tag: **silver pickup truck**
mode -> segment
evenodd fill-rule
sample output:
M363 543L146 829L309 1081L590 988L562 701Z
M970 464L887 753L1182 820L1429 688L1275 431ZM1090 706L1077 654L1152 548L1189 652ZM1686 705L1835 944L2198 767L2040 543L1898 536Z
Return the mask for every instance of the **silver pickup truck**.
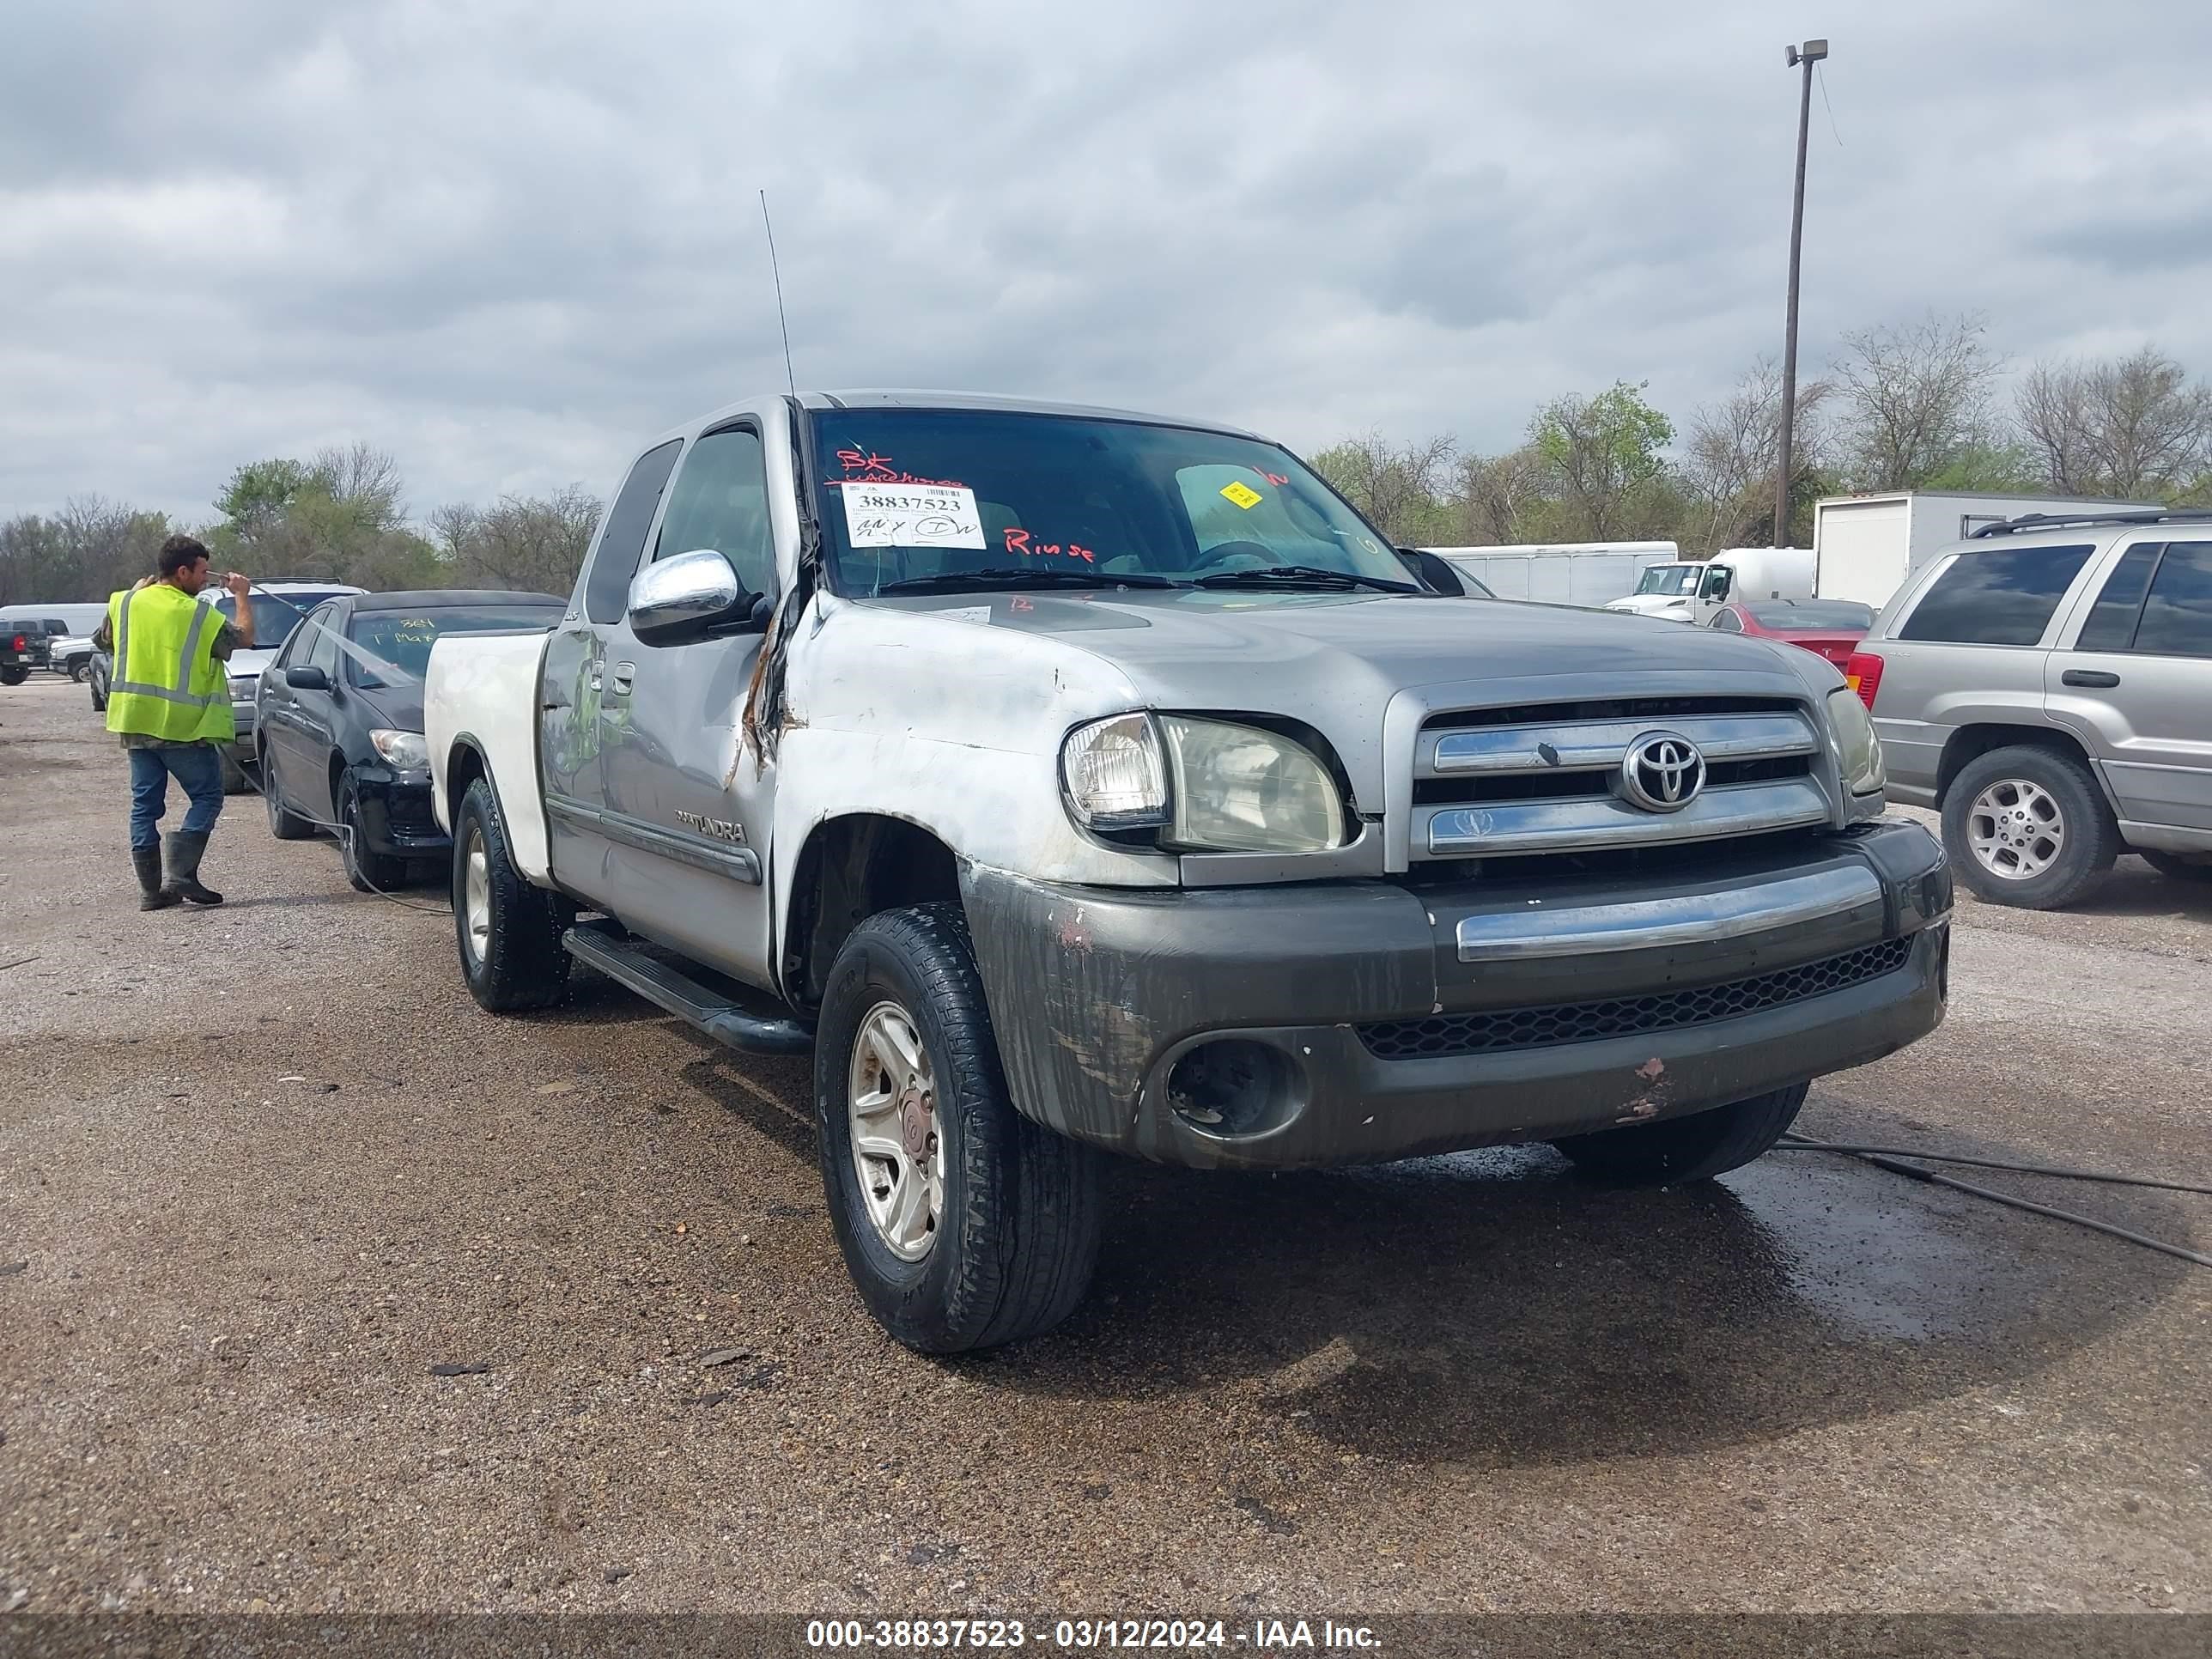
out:
M1809 652L1631 617L1442 596L1294 455L1249 433L1115 411L950 396L854 392L757 398L688 423L644 449L617 490L562 624L550 635L447 638L430 654L424 716L438 813L454 837L453 904L461 970L487 1010L551 1005L579 959L735 1048L812 1054L820 1163L836 1237L867 1305L899 1340L932 1352L997 1345L1050 1328L1081 1299L1098 1247L1098 1151L1208 1169L1283 1170L1542 1139L1602 1181L1680 1183L1756 1158L1790 1125L1811 1078L1890 1054L1942 1018L1951 887L1940 846L1917 825L1883 819L1881 761L1865 708L1833 666Z

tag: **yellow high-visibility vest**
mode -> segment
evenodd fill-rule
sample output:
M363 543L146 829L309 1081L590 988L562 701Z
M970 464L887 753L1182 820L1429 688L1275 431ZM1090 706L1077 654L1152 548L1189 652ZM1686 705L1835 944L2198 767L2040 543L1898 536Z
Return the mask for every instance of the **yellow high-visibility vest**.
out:
M228 741L236 735L226 672L211 653L225 620L215 608L163 582L111 595L108 620L114 647L106 715L108 730L176 741Z

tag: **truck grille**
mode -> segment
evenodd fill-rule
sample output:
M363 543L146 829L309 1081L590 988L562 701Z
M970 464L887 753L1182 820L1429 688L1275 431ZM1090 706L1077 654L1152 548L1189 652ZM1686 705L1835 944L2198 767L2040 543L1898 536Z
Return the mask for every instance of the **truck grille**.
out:
M1537 1048L1690 1027L1786 1005L1865 982L1902 968L1910 957L1914 939L1908 935L1786 969L1692 989L1571 1004L1481 1012L1367 1024L1358 1029L1361 1042L1376 1058L1386 1060L1430 1059Z
M1830 822L1831 804L1816 770L1821 733L1802 704L1785 698L1678 696L1603 700L1433 715L1420 731L1415 757L1410 857L1417 861L1597 850L1698 842L1784 830ZM1650 811L1625 799L1616 782L1624 758L1636 739L1656 730L1677 734L1694 744L1705 763L1705 787L1687 805L1671 812Z

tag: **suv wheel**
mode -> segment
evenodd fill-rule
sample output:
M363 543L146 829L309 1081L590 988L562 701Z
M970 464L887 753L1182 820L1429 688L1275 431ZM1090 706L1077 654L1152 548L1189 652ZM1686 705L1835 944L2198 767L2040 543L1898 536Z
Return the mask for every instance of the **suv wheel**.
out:
M507 852L504 828L490 786L481 777L470 784L455 819L451 891L459 953L464 976L477 1003L489 1012L503 1012L543 1008L557 1003L566 993L573 959L561 940L570 916L559 897L524 880L515 870Z
M2121 848L2117 823L2085 765L2061 750L2034 745L2016 745L1992 750L1969 762L1948 787L1942 814L1944 844L1958 878L1984 902L2041 910L2062 907L2085 896L2103 879Z
M2168 878L2201 882L2212 882L2212 857L2201 856L2195 858L2156 849L2142 849L2140 854L2160 874Z
M1100 1228L1095 1152L1019 1115L1011 1103L963 912L949 902L880 914L860 924L837 954L822 1006L815 1058L818 1151L829 1209L848 1270L873 1315L897 1340L924 1352L947 1353L994 1346L1047 1331L1067 1316L1085 1295L1095 1264Z
M1803 1104L1809 1085L1802 1083L1728 1105L1675 1118L1554 1140L1551 1144L1571 1160L1584 1175L1615 1186L1673 1186L1708 1179L1739 1168L1763 1156L1791 1126Z

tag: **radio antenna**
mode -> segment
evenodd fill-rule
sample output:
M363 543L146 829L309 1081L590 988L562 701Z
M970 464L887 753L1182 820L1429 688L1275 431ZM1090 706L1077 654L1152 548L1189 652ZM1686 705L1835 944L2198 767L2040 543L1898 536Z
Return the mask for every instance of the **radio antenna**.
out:
M789 386L792 397L796 398L795 373L793 368L788 329L781 284L780 270L765 191L763 188L759 193L771 263Z

